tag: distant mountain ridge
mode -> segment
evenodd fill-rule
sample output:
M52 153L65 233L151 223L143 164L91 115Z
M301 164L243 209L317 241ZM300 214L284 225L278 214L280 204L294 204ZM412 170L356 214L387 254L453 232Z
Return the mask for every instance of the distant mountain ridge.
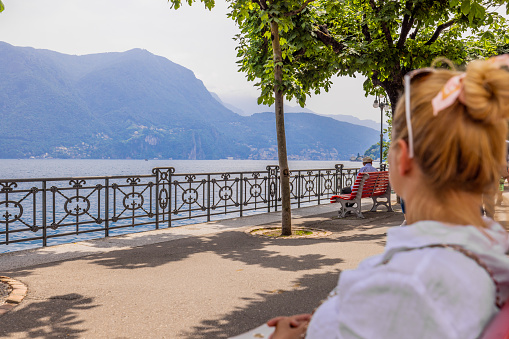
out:
M52 157L57 158L106 158L219 159L230 157L241 159L277 159L274 114L264 113L247 117L238 115L219 102L195 76L193 72L164 58L136 48L125 52L104 53L78 56L24 47L16 47L0 41L0 158ZM377 133L370 129L311 114L286 114L288 152L291 159L348 159L351 154L362 152L377 141Z
M303 108L299 106L291 106L284 104L284 113L310 113L333 118L338 121L346 122L375 129L380 130L380 123L370 119L360 119L352 115L336 114L326 114L318 113L307 108ZM211 93L218 101L226 107L239 115L248 116L270 110L269 106L256 104L256 99L251 97L237 98L234 105L223 100L215 93ZM248 108L249 113L242 109L240 107ZM388 128L385 123L382 128Z
M332 118L336 120L351 123L353 124L367 127L380 131L380 123L373 120L367 119L360 119L356 117L349 115L335 114L337 115L324 115L324 116ZM387 128L387 124L383 124L383 128Z

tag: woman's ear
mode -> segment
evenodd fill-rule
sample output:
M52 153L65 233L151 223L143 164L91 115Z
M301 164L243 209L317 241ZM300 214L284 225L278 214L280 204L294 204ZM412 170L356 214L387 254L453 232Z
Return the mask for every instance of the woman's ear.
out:
M397 170L400 176L407 176L411 171L413 167L413 161L414 160L409 157L409 151L407 143L403 139L399 139L397 143L398 147L398 151L396 156L397 160Z

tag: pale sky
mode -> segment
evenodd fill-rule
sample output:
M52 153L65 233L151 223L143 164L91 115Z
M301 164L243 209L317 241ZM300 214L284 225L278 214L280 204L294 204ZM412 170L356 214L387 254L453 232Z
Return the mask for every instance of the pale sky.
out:
M190 7L186 4L176 11L172 9L166 0L2 0L6 10L0 14L0 40L16 46L25 46L78 55L107 52L121 52L135 48L145 49L154 54L162 56L193 71L198 79L203 81L209 91L217 93L223 101L245 110L241 102L254 106L259 93L252 82L247 81L244 74L237 71L236 56L234 36L238 30L234 22L225 16L229 9L224 1L216 1L216 7L210 12L199 2ZM380 110L372 108L374 97L365 98L362 86L364 78L334 78L332 91L308 99L306 107L319 114L342 114L351 115L380 122Z

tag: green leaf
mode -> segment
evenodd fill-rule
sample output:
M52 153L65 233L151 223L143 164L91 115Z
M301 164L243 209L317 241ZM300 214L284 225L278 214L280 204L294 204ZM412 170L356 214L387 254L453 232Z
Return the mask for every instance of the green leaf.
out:
M449 0L449 6L451 7L455 7L459 4L459 0Z
M461 6L461 10L464 15L468 15L470 12L471 7L470 4L470 0L463 0Z
M4 5L1 0L0 1L0 12L1 12L5 9Z
M471 10L468 15L468 18L471 25L475 16L475 11Z

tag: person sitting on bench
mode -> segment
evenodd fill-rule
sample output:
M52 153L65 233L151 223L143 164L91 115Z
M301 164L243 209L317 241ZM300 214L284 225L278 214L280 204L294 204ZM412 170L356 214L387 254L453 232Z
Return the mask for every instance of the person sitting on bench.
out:
M407 226L389 228L384 253L361 261L357 269L342 271L336 287L314 313L274 318L268 321L267 326L276 327L271 339L305 338L310 339L335 338L410 338L473 339L481 336L491 321L499 312L509 295L509 234L500 224L480 213L483 195L495 196L506 153L505 139L508 134L509 104L509 54L485 60L476 60L467 65L466 72L429 68L413 71L405 76L405 95L398 102L394 115L391 146L389 150L390 182L392 189L405 200Z
M373 161L371 157L368 156L363 158L363 167L360 168L358 173L357 175L358 177L361 173L368 172L375 172L379 171L374 167L372 165ZM352 193L352 188L353 187L350 186L342 188L341 193L342 194L348 194Z
M373 161L371 157L368 156L363 158L363 167L361 167L357 175L358 176L365 172L377 172L376 168L371 165ZM341 194L348 194L352 193L352 186L348 186L341 189ZM351 203L346 203L346 207L351 207L355 204Z

